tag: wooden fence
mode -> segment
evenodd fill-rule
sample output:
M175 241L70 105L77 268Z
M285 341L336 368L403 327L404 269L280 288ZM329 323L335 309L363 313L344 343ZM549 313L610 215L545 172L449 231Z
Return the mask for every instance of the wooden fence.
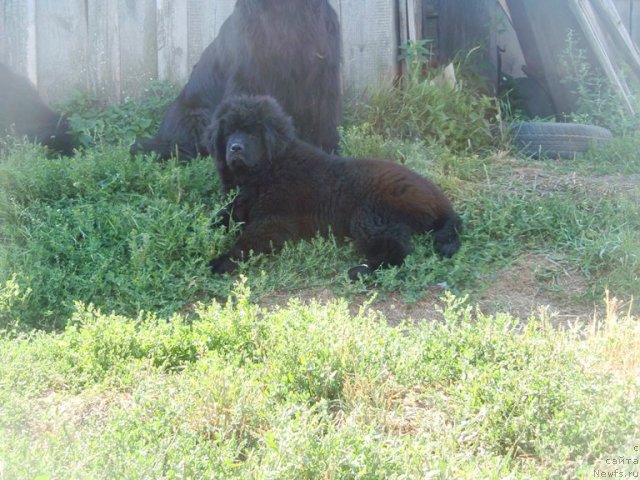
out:
M154 78L183 84L203 50L215 37L221 25L233 9L236 0L0 0L0 61L32 80L47 100L64 101L74 91L88 91L113 103L140 92ZM496 21L492 17L500 0L477 0L476 13L456 12L463 3L446 0L330 0L340 18L343 38L343 81L345 90L355 90L390 82L398 68L398 43L425 37L439 41L437 47L445 58L454 54L447 50L472 47L459 39L477 43L479 39L470 34L467 23L486 24L488 29L496 29ZM636 45L640 44L640 0L613 0ZM493 55L498 40L505 44L504 33L489 36L488 54ZM518 57L514 60L518 73L523 60ZM453 43L447 40L461 30ZM480 11L485 20L477 20Z
M65 100L73 91L89 91L114 103L139 92L153 79L169 80L183 85L204 48L213 40L223 22L233 10L236 0L2 0L0 14L0 61L32 80L46 99ZM343 76L345 89L357 89L390 81L397 69L397 54L396 0L330 0L341 20L343 40Z
M632 39L636 46L640 46L640 0L614 0L614 3L621 17L624 26L628 31Z

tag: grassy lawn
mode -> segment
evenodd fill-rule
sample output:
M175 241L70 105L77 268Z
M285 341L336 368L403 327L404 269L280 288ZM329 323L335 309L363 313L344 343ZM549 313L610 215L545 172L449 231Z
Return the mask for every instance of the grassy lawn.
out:
M280 254L250 258L235 276L211 276L207 261L231 244L239 227L224 228L213 215L225 202L210 158L162 163L146 157L129 158L127 145L133 135L153 130L159 112L158 99L97 111L83 98L69 108L89 147L72 158L47 158L41 148L9 140L0 159L0 479L177 478L434 478L592 478L595 471L640 471L640 466L611 464L611 458L640 459L640 329L636 299L640 290L640 135L622 134L607 146L571 161L526 159L487 136L486 114L492 107L488 99L448 93L420 84L407 89L415 104L382 94L349 111L342 132L344 155L386 157L405 164L441 184L466 222L462 249L450 260L435 257L428 237L414 237L414 250L404 266L379 272L365 282L350 284L345 271L362 260L350 245L333 238L291 244ZM441 105L445 98L456 103L445 113L424 105Z

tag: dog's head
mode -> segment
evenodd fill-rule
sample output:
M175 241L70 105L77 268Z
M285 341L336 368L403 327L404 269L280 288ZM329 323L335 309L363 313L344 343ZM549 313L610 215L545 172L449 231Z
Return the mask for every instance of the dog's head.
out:
M295 137L293 122L274 98L267 96L252 96L243 95L232 97L221 104L214 113L205 137L209 153L215 156L218 170L228 170L235 174L256 173L267 166L286 149L288 145Z

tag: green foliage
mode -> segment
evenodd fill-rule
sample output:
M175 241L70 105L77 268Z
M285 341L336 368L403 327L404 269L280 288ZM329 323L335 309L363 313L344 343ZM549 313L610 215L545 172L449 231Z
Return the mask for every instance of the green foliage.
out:
M490 145L485 128L494 106L459 86L451 89L421 77L426 43L405 53L415 69L404 90L390 89L351 116L359 120L341 128L342 152L350 156L381 157L397 161L433 179L445 189L464 219L463 247L451 260L436 257L429 235L415 235L412 253L402 267L378 271L364 282L351 284L345 271L361 260L348 243L332 236L287 245L279 254L254 256L239 265L239 275L211 276L206 262L230 246L240 226L220 227L213 215L226 202L209 159L160 163L142 156L130 159L126 145L133 136L148 134L157 122L163 99L93 111L89 100L77 100L76 127L89 133L94 147L69 159L46 159L42 147L14 143L0 158L0 475L9 478L489 478L573 478L638 433L637 388L585 368L600 361L577 335L552 329L544 319L523 322L508 315L485 315L450 294L443 297L443 322L421 321L392 327L364 306L356 315L343 300L322 304L283 299L322 292L358 299L398 295L415 302L440 282L459 294L474 293L491 280L491 273L527 252L540 252L580 271L591 287L592 298L600 298L605 286L626 297L640 291L640 214L632 191L614 192L579 176L583 173L638 173L637 137L628 135L571 163L539 162L537 168L578 179L569 185L524 180L513 174L514 168L531 169L529 163L466 151ZM633 336L611 331L605 343L636 351ZM578 333L598 345L598 335L586 330ZM619 328L618 332L637 331L636 321ZM258 306L257 301L277 306L269 311Z
M434 55L432 48L433 39L422 39L420 40L410 41L400 46L401 53L399 57L399 61L404 61L410 81L420 81L420 79L424 74L426 66L430 64L431 60Z
M560 55L560 63L563 69L563 82L567 84L576 98L576 111L569 115L569 119L574 122L599 125L607 128L618 135L623 135L637 131L640 126L638 116L632 116L626 108L623 100L604 76L594 70L587 58L586 51L578 46L574 37L575 33L570 30L567 35L566 44ZM634 97L633 102L640 106L640 102Z
M577 338L533 319L524 326L508 315L484 316L451 295L444 298L443 322L426 322L390 328L383 319L364 311L352 315L344 302L305 305L297 301L274 311L264 311L252 303L245 282L241 281L226 304L200 304L192 320L177 315L167 320L145 313L132 320L79 305L66 331L0 339L0 385L0 450L5 474L12 478L111 478L115 475L131 478L423 478L428 472L441 478L549 478L590 464L633 433L640 410L624 399L631 387L585 371L576 354Z
M592 282L590 294L598 298L607 286L622 294L634 295L640 287L640 266L636 252L640 243L640 232L634 227L640 220L640 212L633 202L615 196L594 194L587 186L573 191L544 192L527 182L498 185L493 189L473 198L473 204L467 204L468 211L474 212L465 224L472 232L462 252L464 256L467 248L474 253L471 264L484 265L513 258L522 250L548 252L553 252L577 267Z
M69 114L69 121L73 130L80 133L80 141L86 147L99 140L110 143L131 143L135 137L149 137L156 133L163 115L169 103L175 98L178 90L175 86L162 82L150 83L141 96L134 98L128 98L120 105L110 106L87 94L78 94L62 108Z
M616 173L623 174L637 174L640 170L640 133L637 132L631 133L622 137L613 138L605 144L589 150L583 156L576 159L574 167L580 168L593 175L611 175Z
M5 281L4 284L0 284L0 332L6 332L14 330L20 325L20 319L16 314L20 307L26 300L31 292L30 288L25 290L17 283L15 273L12 277Z
M201 159L179 168L171 164L162 165L147 158L129 158L125 148L104 147L72 159L49 159L23 152L0 163L0 235L5 246L0 253L0 270L5 276L15 272L18 283L33 292L18 310L28 325L50 328L57 325L71 310L75 300L94 302L103 308L133 314L138 310L175 311L202 291L198 279L209 277L206 261L225 241L226 232L211 228L211 211L219 206L215 197L217 182L208 159Z
M347 157L382 158L398 161L400 163L404 163L406 159L404 152L408 143L392 139L388 139L376 132L372 125L366 123L345 127L339 127L339 131L341 139L341 154Z
M422 52L426 47L418 45L405 48L410 71L401 86L381 87L367 95L366 101L356 104L350 123L358 124L365 123L371 126L375 132L387 138L400 138L441 144L455 152L474 151L484 151L495 144L490 131L490 123L496 116L496 105L493 99L477 93L467 86L461 77L453 87L439 76L443 73L439 70L430 71L428 75L422 75L421 66L426 54Z
M125 148L102 145L72 159L47 159L36 146L17 146L0 163L0 282L7 282L15 273L15 281L29 295L13 305L3 321L8 325L48 328L63 327L76 301L91 303L103 311L134 315L140 310L167 314L181 310L204 296L226 297L236 276L211 276L206 262L229 246L236 234L216 224L213 214L224 203L209 159L197 159L181 166L173 162L161 164L144 157L130 158ZM586 188L550 193L529 183L509 179L485 156L452 154L444 147L396 139L388 141L365 124L342 129L344 155L384 157L396 160L432 178L446 190L464 219L463 248L450 260L434 256L430 236L415 236L412 253L402 267L380 271L364 283L350 284L344 272L362 260L343 239L319 238L287 246L280 254L255 256L240 266L256 298L266 298L273 292L292 292L310 288L327 288L349 297L369 292L399 292L405 300L416 301L434 284L445 283L458 292L473 291L484 276L516 258L523 251L547 250L577 266L590 282L592 295L599 298L607 285L621 295L638 291L638 258L634 251L640 240L634 225L638 222L637 209L614 196L596 196ZM607 164L617 165L621 151L611 153ZM627 159L625 171L633 171L637 162ZM591 165L599 165L600 157L593 158ZM579 160L586 166L589 158Z

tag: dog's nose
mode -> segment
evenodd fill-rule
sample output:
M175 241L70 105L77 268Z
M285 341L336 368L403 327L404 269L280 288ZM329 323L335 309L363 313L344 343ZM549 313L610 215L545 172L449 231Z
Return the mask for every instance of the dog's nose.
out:
M237 153L243 151L244 147L240 144L239 143L235 143L230 146L230 151L234 153Z

